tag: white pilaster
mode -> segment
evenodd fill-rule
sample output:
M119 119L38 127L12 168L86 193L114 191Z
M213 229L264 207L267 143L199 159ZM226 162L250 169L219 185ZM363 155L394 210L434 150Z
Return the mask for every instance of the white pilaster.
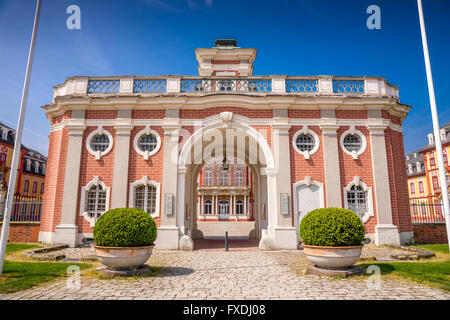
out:
M54 241L57 244L67 244L71 247L75 247L77 244L78 238L76 222L77 212L77 202L79 189L79 181L83 140L83 136L86 126L84 123L84 111L77 111L78 119L71 119L70 124L66 125L66 127L69 131L69 138L67 152L66 164L64 182L64 187L62 203L62 208L60 224L56 226Z

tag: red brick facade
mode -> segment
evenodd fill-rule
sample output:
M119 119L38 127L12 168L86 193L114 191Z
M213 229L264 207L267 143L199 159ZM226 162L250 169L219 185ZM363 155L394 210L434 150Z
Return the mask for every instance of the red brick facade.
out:
M54 232L56 226L60 223L61 211L69 132L66 128L53 131L50 135L50 141L44 205L43 207L41 231ZM405 164L403 152L402 134L388 127L385 131L386 149L392 206L393 222L401 232L412 232L408 206L408 192L406 184ZM342 203L344 203L344 189L357 175L367 186L372 188L374 216L365 223L366 233L374 233L377 219L370 133L365 125L356 125L355 129L361 132L367 140L367 148L356 160L344 152L338 142ZM133 141L137 133L144 129L144 126L136 125L130 134L129 161L127 191L127 205L128 203L129 185L147 175L149 179L161 184L160 197L160 211L162 211L164 129L160 126L150 126L161 136L161 147L157 153L146 160L135 151ZM326 196L324 157L322 131L318 125L311 125L307 127L319 136L319 150L307 159L296 151L291 143L295 133L304 127L300 125L293 125L289 131L291 185L307 176L314 180L324 184L324 192ZM97 160L85 147L87 136L98 127L89 125L84 132L81 154L81 164L77 200L77 212L80 212L81 188L89 183L96 176L109 187L114 188L113 184L115 149L116 143L109 153ZM262 110L239 107L214 107L202 109L180 109L180 119L203 119L227 111L249 118L271 119L273 115L272 109ZM117 116L117 110L86 110L86 120L114 120ZM132 110L132 120L153 119L164 119L164 110ZM320 119L320 110L301 109L293 109L288 111L290 119ZM367 110L336 110L336 119L367 119ZM270 125L251 125L266 138L268 145L272 146L272 130ZM88 234L92 233L92 228L82 216L77 215L76 222L80 233ZM186 136L180 137L180 148L195 130L193 126L183 126ZM70 119L70 111L61 116L53 117L52 124L59 124L65 119ZM116 131L112 125L106 125L102 127L116 139ZM342 125L337 131L337 141L350 126ZM393 122L400 122L399 118L383 113L383 117L388 117ZM160 225L160 218L156 218L157 224Z

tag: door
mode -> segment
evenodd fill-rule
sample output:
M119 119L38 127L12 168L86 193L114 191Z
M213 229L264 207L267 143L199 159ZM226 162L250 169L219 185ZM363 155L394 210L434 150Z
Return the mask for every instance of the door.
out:
M295 227L297 231L298 240L300 241L301 239L299 235L299 229L300 223L302 219L306 214L315 209L321 208L320 193L320 187L315 185L311 184L309 186L305 185L301 185L297 187L296 194L296 212L294 217Z
M229 201L227 200L222 200L220 201L219 202L219 219L225 219L229 218Z

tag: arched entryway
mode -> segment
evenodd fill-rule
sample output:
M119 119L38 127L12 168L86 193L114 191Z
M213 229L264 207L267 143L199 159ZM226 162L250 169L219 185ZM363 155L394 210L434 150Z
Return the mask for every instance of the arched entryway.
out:
M272 213L276 213L276 199L267 191L276 189L276 179L268 177L268 172L275 172L273 155L265 137L253 128L239 121L232 121L233 115L229 113L222 113L215 121L194 132L185 143L180 154L178 166L178 182L184 181L183 185L179 185L178 210L177 224L184 232L182 236L186 241L205 238L205 232L211 237L224 237L227 230L230 237L253 239L263 239L264 231L274 227L274 221L268 212L267 208L273 207ZM199 188L199 175L202 169L209 160L222 159L237 159L246 165L252 177L252 202L246 201L245 210L251 205L252 220L236 222L241 217L236 213L244 210L244 198L238 197L238 193L229 199L225 199L220 188L211 191L212 199L208 197L207 201L199 205L199 196L197 192ZM199 217L201 215L205 216L203 211L212 212L217 220L209 224L203 223ZM218 184L224 184L224 177L221 172L217 172ZM183 214L181 204L184 204L185 214ZM236 219L232 222L229 218Z

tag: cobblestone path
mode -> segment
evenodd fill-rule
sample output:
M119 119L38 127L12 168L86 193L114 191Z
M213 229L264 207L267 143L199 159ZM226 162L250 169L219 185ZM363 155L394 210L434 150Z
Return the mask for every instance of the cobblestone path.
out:
M45 285L12 294L0 295L0 299L167 299L313 299L450 299L450 295L442 291L404 280L389 279L381 277L381 289L368 289L367 278L338 279L315 276L306 276L301 273L308 263L301 251L264 252L260 251L198 251L188 252L155 250L149 261L149 265L165 267L154 276L137 279L115 280L101 280L94 277L82 277L80 289L69 289L65 278Z

